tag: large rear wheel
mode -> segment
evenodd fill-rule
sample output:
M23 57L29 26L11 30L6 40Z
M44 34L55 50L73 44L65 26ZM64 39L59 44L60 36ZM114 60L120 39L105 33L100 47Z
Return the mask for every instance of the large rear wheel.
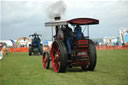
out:
M41 55L43 55L43 47L41 43L40 45L40 50L39 48L40 54Z
M29 56L33 55L32 54L32 48L30 44L29 46Z
M88 69L89 71L93 71L95 69L97 57L96 52L96 48L94 42L91 40L89 40L88 54L89 56Z
M52 65L55 72L65 72L66 71L67 59L67 50L62 40L57 40L53 42L51 52Z

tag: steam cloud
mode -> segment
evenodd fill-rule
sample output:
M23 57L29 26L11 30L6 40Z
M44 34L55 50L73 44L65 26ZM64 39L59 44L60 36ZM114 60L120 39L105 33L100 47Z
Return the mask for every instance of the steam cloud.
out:
M47 12L48 17L53 19L54 17L58 16L62 17L61 16L65 14L66 8L66 4L61 0L59 1L58 1L49 6L46 10Z

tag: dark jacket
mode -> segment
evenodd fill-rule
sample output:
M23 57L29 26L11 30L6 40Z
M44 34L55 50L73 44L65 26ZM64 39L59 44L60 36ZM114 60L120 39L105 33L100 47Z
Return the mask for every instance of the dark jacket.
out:
M68 27L69 28L63 28L62 30L64 33L64 39L69 39L67 38L72 37L72 29Z

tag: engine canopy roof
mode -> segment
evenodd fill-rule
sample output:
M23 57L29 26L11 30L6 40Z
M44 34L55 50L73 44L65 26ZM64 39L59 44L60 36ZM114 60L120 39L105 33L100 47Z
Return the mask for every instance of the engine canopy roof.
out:
M99 24L99 20L91 18L74 18L76 19L66 20L68 21L64 21L58 20L60 21L49 22L45 23L45 26L52 26L65 25L69 24L74 25L78 25L76 24L81 25L90 25Z

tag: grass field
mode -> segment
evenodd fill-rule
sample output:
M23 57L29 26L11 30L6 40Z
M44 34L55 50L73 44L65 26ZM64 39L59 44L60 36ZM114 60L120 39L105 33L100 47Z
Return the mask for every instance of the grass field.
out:
M98 56L97 64L96 68L94 72L87 71L87 72L82 71L81 68L77 68L67 69L67 72L65 73L55 73L52 68L52 65L49 70L43 69L42 65L41 56L28 56L28 54L26 53L13 53L3 57L5 58L1 61L0 62L0 85L128 85L128 50L100 50L96 52Z

